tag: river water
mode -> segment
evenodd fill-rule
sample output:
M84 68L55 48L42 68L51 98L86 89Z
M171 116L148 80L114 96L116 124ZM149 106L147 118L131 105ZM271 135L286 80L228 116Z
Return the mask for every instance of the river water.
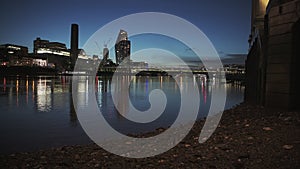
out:
M50 76L20 77L2 76L0 79L0 130L1 134L0 145L0 153L4 154L23 151L35 151L35 150L66 145L83 144L92 143L92 142L82 128L77 118L76 112L73 107L71 87L72 77L66 76ZM167 98L166 109L159 118L152 122L144 124L139 124L132 122L120 115L115 107L112 98L111 87L112 80L110 76L99 76L94 80L95 86L95 94L99 110L100 110L108 123L114 128L120 132L125 134L132 133L140 133L154 130L160 127L168 127L173 123L177 116L180 106L180 93L179 86L172 77L166 76L157 76L153 77L145 76L133 77L130 83L129 90L129 97L132 104L137 110L144 111L150 108L149 97L149 93L154 89L159 89L163 90ZM208 81L205 77L195 76L194 78L199 89L200 99L200 106L198 114L198 118L202 118L206 116L210 106L211 94L212 89L220 87L225 88L227 95L225 109L228 109L243 101L244 87L236 84L222 84L216 85L213 79ZM84 89L86 84L83 83L78 85Z

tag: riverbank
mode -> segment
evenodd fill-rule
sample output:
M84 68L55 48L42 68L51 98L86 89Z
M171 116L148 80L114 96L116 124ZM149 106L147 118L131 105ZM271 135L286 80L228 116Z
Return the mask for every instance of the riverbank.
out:
M120 157L109 153L95 145L88 145L68 146L35 152L29 153L22 153L0 156L0 168L300 168L300 116L299 112L277 112L267 111L263 108L242 104L234 108L225 111L218 127L210 139L206 142L202 144L198 144L198 137L204 122L203 120L197 122L194 126L190 133L182 142L172 149L167 152L157 156L143 159L132 159ZM156 133L162 132L162 129L158 129Z
M41 67L35 66L37 67L25 66L0 66L0 75L3 76L14 76L18 75L23 76L30 76L47 75L58 75L59 72L55 69L46 67Z

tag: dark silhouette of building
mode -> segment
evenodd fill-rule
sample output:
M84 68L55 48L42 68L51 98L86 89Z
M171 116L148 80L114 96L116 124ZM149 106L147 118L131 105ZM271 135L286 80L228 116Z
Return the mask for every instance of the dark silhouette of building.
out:
M70 52L70 56L72 68L74 66L78 57L78 39L79 41L78 25L76 24L72 24L71 27L71 37Z
M129 40L128 41L128 36L126 31L122 30L120 30L115 46L116 62L117 65L121 63L126 59L128 61L130 61L130 52L131 44Z
M247 77L246 82L245 101L250 103L262 105L272 109L295 110L295 109L299 110L300 103L298 98L300 85L297 70L297 66L300 62L299 60L300 40L299 36L300 32L300 0L252 0L252 23L251 34L249 38L249 43L250 47L246 63L246 69Z

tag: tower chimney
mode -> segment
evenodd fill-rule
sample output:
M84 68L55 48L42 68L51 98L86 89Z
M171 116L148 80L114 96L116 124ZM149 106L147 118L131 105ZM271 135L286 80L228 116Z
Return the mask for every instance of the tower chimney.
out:
M70 52L71 66L73 68L75 64L78 57L78 24L72 24L71 27L71 42L70 46L71 50Z

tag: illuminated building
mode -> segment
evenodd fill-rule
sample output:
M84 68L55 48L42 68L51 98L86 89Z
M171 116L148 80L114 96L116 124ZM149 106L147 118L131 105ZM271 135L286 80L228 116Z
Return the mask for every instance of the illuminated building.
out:
M33 65L36 66L44 67L48 67L48 64L47 59L43 59L35 58L37 59L33 59Z
M68 49L67 49L65 44L58 42L51 42L48 40L42 40L42 39L38 37L35 41L34 39L34 53L37 54L53 54L63 56L70 56L70 53Z
M79 49L78 51L77 58L85 60L88 60L89 58L85 51L83 50L85 49Z
M16 45L10 44L2 44L4 45L0 45L1 54L12 55L18 56L20 57L24 57L28 55L28 48L23 46Z
M131 62L131 64L130 64L132 68L148 68L148 63L146 62Z
M58 70L64 70L69 69L70 61L70 52L67 48L65 44L58 42L51 42L48 40L44 40L38 37L33 41L34 45L33 54L29 54L33 56L31 56L34 60L34 65L37 66L48 66L56 68Z
M30 58L28 58L28 49L27 47L11 44L2 44L4 45L0 45L0 65L7 66L31 66L32 64L32 59Z
M129 39L128 41L128 36L126 31L122 30L120 30L115 46L116 62L116 64L121 64L124 59L128 59L129 62L130 60L130 44L131 46Z

